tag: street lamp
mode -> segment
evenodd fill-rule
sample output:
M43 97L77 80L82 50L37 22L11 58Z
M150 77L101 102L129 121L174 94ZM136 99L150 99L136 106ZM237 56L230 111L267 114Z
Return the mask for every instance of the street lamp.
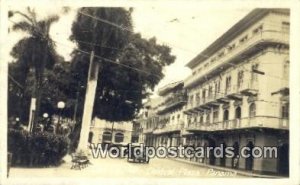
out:
M65 102L61 101L60 100L57 104L57 108L60 109L59 114L58 124L57 124L56 129L57 131L57 126L60 125L61 116L62 112L62 110L65 106Z
M44 113L43 116L43 118L46 118L44 119L48 118L49 114L48 116L48 113Z

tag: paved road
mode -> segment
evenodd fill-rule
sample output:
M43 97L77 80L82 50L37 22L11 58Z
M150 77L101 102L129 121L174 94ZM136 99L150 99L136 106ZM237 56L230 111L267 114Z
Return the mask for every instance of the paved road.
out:
M191 164L189 164L169 159L152 159L149 164L130 163L125 159L93 159L91 160L93 164L81 170L70 170L71 165L70 158L67 158L65 163L59 167L45 168L11 168L10 175L11 178L16 177L26 177L30 178L35 177L91 177L89 178L95 177L99 178L104 177L104 178L129 177L136 177L153 178L151 177L162 178L166 177L168 178L172 177L176 178L183 177L181 178L194 177L214 177L212 178L221 177L243 177L232 173L219 171Z

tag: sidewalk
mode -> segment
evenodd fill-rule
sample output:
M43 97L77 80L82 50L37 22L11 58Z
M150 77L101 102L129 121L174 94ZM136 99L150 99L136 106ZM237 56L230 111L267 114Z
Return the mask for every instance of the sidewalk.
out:
M171 158L168 160L173 160L181 162L190 164L199 166L213 169L223 171L236 173L236 174L244 176L260 178L275 178L277 179L282 178L286 178L281 176L266 175L258 174L250 172L239 170L228 168L219 166L204 164L206 163L201 163L193 161L184 160L184 159L175 158Z

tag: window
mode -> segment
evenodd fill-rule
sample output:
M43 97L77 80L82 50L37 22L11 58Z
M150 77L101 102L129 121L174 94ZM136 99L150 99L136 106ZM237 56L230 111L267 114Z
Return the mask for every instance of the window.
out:
M104 132L102 136L102 142L109 141L113 140L112 139L112 137L111 132Z
M196 98L197 106L200 102L200 93L197 93L196 96Z
M223 121L227 121L229 118L229 112L226 108L226 110L224 110L223 119Z
M252 82L257 81L257 76L258 78L257 73L253 72L252 72L251 73L251 80ZM258 70L259 65L257 64L253 64L251 67L252 71Z
M202 94L202 98L205 102L206 94L206 89L203 89Z
M255 103L251 103L249 107L249 117L255 117L256 113L256 104Z
M289 103L286 103L282 105L281 110L281 118L286 119L290 118L289 117Z
M215 56L214 58L212 58L210 62L212 63L216 61L216 60Z
M178 114L177 117L177 119L180 119L180 114Z
M282 31L285 32L289 32L290 28L290 23L288 22L283 21L282 24Z
M88 141L90 143L92 143L93 139L93 132L89 132Z
M206 118L206 123L209 124L210 122L210 113L207 113Z
M148 116L148 112L146 110L145 115L146 119Z
M244 72L243 71L239 71L238 73L237 84L238 88L241 88L243 83Z
M241 108L239 107L237 107L235 111L235 117L236 119L240 119L241 117Z
M253 30L253 34L261 33L263 29L263 25L260 25L260 26Z
M218 56L219 57L225 56L224 55L224 51L223 51L219 53Z
M231 86L231 76L227 76L226 78L225 91L227 94L230 90Z
M115 136L115 141L116 143L120 143L124 141L124 134L122 133L116 133Z
M213 113L213 121L214 123L218 122L219 111L217 110L216 109Z
M208 97L211 98L212 98L213 91L213 87L211 86L209 86Z
M230 45L229 46L228 44L227 49L229 52L234 49L236 45L234 44Z
M200 118L200 122L202 125L203 121L203 115L201 115Z
M217 95L220 91L220 81L217 81L215 84L215 94L217 97Z
M248 39L248 35L244 36L243 38L241 38L239 42L242 44L243 43Z

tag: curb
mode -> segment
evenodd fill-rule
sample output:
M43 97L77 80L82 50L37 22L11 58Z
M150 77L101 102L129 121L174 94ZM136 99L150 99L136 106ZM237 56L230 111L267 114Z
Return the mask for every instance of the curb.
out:
M190 164L195 165L202 167L210 168L222 171L228 172L232 172L240 175L249 177L264 178L277 178L275 179L285 178L280 176L265 175L259 174L248 172L237 170L232 169L228 168L222 167L200 163L192 161L189 161L182 159L168 158L171 160L172 160L176 161Z

